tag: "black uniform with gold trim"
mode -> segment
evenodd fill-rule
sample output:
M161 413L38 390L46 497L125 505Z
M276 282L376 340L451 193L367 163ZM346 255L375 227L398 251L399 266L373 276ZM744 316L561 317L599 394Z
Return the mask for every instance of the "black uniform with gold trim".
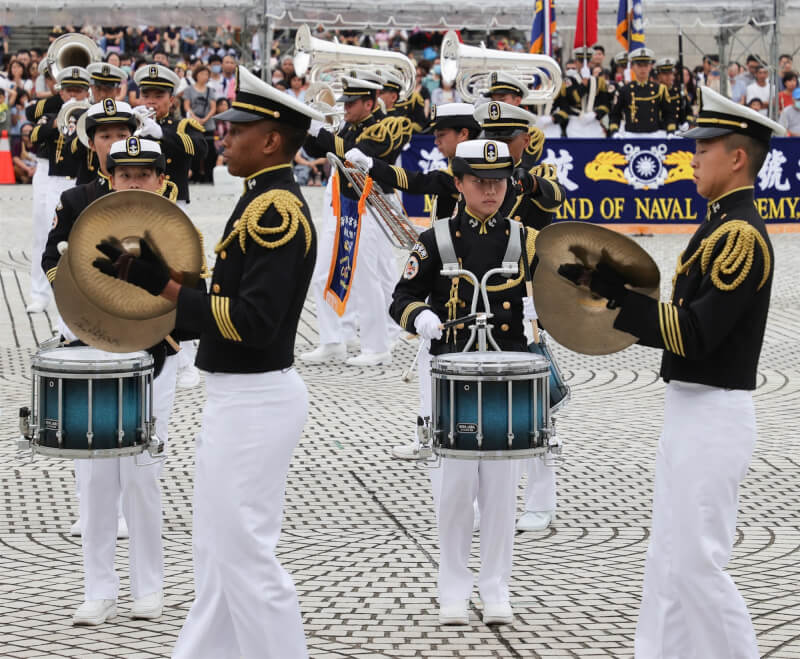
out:
M266 169L246 178L244 191L225 227L224 238L216 247L217 258L209 295L182 286L179 298L176 325L177 329L199 332L200 340L196 365L208 372L249 373L273 371L290 367L294 359L294 345L300 315L313 271L316 253L316 236L308 207L293 176L291 165L287 163Z
M436 218L447 218L452 216L460 195L455 186L452 170L449 164L447 168L428 172L416 171L410 171L398 166L391 165L377 158L373 158L373 164L369 171L370 176L379 183L414 194L424 194L436 197Z
M527 170L536 183L535 190L529 194L522 193L514 186L509 183L503 203L500 210L500 214L520 222L527 227L539 230L547 226L553 222L555 214L566 198L565 188L557 181L557 171L555 166L546 163L542 163ZM524 159L515 166L524 167Z
M411 121L411 125L413 132L424 132L428 126L428 119L425 113L425 101L419 92L414 91L407 99L399 100L389 109L385 113L387 117L393 117L398 116L407 118Z
M193 160L197 159L201 161L206 157L208 147L204 135L204 129L195 119L185 118L177 121L170 116L157 120L163 131L163 137L158 140L166 159L166 178L176 184L178 191L178 200L189 202L189 188L188 184L189 174Z
M676 380L730 389L755 390L757 365L765 331L773 276L774 253L764 222L755 207L752 186L730 192L709 204L707 218L694 235L679 260L673 283L673 293L670 303L662 303L640 294L629 291L614 327L640 337L641 344L664 349L660 375L665 381Z
M96 152L84 146L77 134L69 138L68 147L68 151L73 162L77 167L76 184L81 185L93 181L100 173L99 161Z
M36 124L31 133L31 142L36 152L37 157L47 158L49 162L48 176L71 177L76 177L76 162L71 153L69 147L70 136L65 135L56 127L56 118L64 103L60 96L52 96L26 108L26 115L30 120L33 115Z
M625 131L632 133L650 133L662 130L671 133L675 131L677 126L674 106L670 99L669 91L665 85L649 80L643 83L634 80L618 88L617 96L613 107L609 115L609 135L618 131L623 118L625 122Z
M410 333L417 333L413 322L424 309L430 309L442 319L452 319L468 314L474 288L470 280L460 276L456 284L451 278L441 276L442 263L433 229L421 233L418 242L411 251L402 278L395 288L389 312L393 319ZM449 227L455 251L463 268L472 272L480 279L488 270L499 266L506 251L511 223L499 213L480 221L465 209L449 220ZM527 345L523 328L522 298L526 293L522 264L520 260L520 274L509 279L499 276L490 277L488 289L494 339L502 350L527 351ZM441 340L432 340L430 352L436 354L461 351L469 338L469 331L462 329L445 330ZM524 250L530 265L534 266L536 230L526 229L526 244ZM483 311L483 303L481 298L477 309Z
M581 111L581 103L582 85L575 80L569 77L565 77L560 91L553 103L553 108L552 116L554 123L560 126L564 136L570 116L578 116Z

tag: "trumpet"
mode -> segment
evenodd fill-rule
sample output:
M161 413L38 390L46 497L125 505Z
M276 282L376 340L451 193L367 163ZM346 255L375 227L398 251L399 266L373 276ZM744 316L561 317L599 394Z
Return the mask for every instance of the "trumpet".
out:
M90 63L102 61L102 52L95 42L86 35L75 33L70 33L57 38L50 46L45 57L45 64L54 80L61 71L70 67L86 68Z
M371 70L389 70L397 74L403 82L401 97L404 98L410 95L414 88L416 76L416 70L410 59L401 53L364 48L326 41L313 37L307 25L302 25L297 31L295 43L294 65L297 76L305 76L308 72L310 83L327 82L334 93L334 98L342 92L340 78L354 68L362 67Z
M528 105L545 103L554 99L560 91L562 84L561 70L557 62L551 57L544 55L525 54L487 49L482 45L478 47L461 44L455 31L449 31L444 37L441 47L441 70L443 81L453 85L466 102L474 102L477 97L489 87L489 77L491 72L502 71L514 76L529 88L528 96L521 103ZM538 85L536 89L530 89L534 84Z

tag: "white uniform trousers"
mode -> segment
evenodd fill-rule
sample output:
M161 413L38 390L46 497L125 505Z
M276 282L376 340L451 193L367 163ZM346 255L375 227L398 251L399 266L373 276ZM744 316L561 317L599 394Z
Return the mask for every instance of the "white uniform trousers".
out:
M173 657L192 659L256 659L300 659L308 657L297 595L292 579L276 559L275 550L281 531L286 481L292 454L299 440L307 416L308 396L304 383L294 369L253 374L206 373L207 399L203 414L202 427L196 443L196 465L193 510L193 541L195 598L173 652Z
M523 460L527 476L527 483L525 493L525 512L554 511L557 505L555 464L547 463L543 457L538 457Z
M33 211L33 229L32 233L33 239L31 250L31 300L46 303L51 299L51 289L50 284L41 266L41 261L53 219L55 206L49 209L47 192L49 185L49 162L47 158L37 158L37 166L32 181Z
M606 138L606 132L601 122L596 119L589 121L584 120L582 117L572 116L569 119L566 130L567 137L572 138Z
M561 127L557 124L553 122L551 117L547 114L547 119L542 120L541 115L537 115L537 119L536 126L542 131L546 138L557 139L562 137Z
M481 521L480 536L480 572L478 578L478 586L481 599L485 604L507 602L509 598L509 582L512 568L515 521L516 487L519 469L518 460L467 460L443 458L440 465L441 477L438 523L440 557L438 586L440 605L446 605L470 599L473 585L473 576L469 567L474 515L473 500L477 498Z
M756 425L751 393L674 381L666 385L664 423L657 451L651 537L646 560L642 599L635 640L636 659L757 659L759 655L755 634L745 603L725 569L730 558L735 537L739 486L746 474L756 440Z
M80 507L86 600L117 599L119 580L114 568L119 500L121 494L123 511L129 530L129 561L131 594L134 599L146 596L163 589L162 509L161 504L160 479L162 461L153 459L146 453L130 457L76 460L76 467L80 462L78 481L81 490ZM163 441L167 442L169 418L174 399L177 363L177 356L168 356L159 375L154 381L153 412L156 418L156 433Z
M356 314L352 303L352 293L342 318L337 314L325 300L325 289L328 279L338 223L333 213L331 203L332 195L333 177L329 177L324 195L322 220L317 226L318 231L317 254L311 285L312 292L316 306L320 344L342 343L356 338Z
M621 129L613 136L619 139L640 139L644 138L649 139L659 139L666 138L667 134L665 130L660 130L649 132L631 132Z

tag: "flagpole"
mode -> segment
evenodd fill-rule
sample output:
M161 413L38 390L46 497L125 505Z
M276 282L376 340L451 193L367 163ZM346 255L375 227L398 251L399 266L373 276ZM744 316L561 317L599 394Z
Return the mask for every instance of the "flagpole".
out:
M551 38L550 31L551 22L550 15L550 0L544 0L544 41L543 50L545 55L552 56Z

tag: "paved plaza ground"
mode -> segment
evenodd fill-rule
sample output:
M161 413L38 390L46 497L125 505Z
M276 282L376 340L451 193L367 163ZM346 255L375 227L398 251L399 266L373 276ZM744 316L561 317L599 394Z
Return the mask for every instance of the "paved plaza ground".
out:
M390 446L409 441L417 403L417 381L406 384L399 377L414 356L415 340L398 346L391 367L297 366L310 391L310 416L292 464L278 557L296 580L311 657L631 657L648 535L656 444L662 419L663 384L658 378L659 352L634 346L616 355L589 358L555 346L559 363L573 389L573 400L558 417L558 431L566 446L558 467L559 515L549 531L517 535L511 590L514 624L489 628L480 621L480 602L475 591L469 627L441 628L437 623L436 584L438 550L426 468L390 459ZM17 409L30 403L30 359L38 343L51 336L54 313L26 315L29 290L31 187L0 187L0 534L0 657L168 657L192 600L191 503L195 436L199 428L205 388L179 389L171 419L168 453L163 475L165 570L165 610L160 621L131 621L126 539L118 543L118 566L122 581L117 619L97 628L73 627L70 619L83 594L80 539L68 535L77 514L72 461L39 457L34 461L17 453ZM772 304L755 399L760 437L741 495L738 533L730 570L750 608L763 657L800 658L800 461L797 444L800 397L800 234L774 235L776 265ZM211 252L239 192L195 185L191 210ZM636 238L659 263L665 296L677 256L688 237L663 236ZM308 300L299 330L297 353L315 346L317 338L314 303ZM321 189L306 189L317 221L322 202ZM472 561L477 567L477 534Z

